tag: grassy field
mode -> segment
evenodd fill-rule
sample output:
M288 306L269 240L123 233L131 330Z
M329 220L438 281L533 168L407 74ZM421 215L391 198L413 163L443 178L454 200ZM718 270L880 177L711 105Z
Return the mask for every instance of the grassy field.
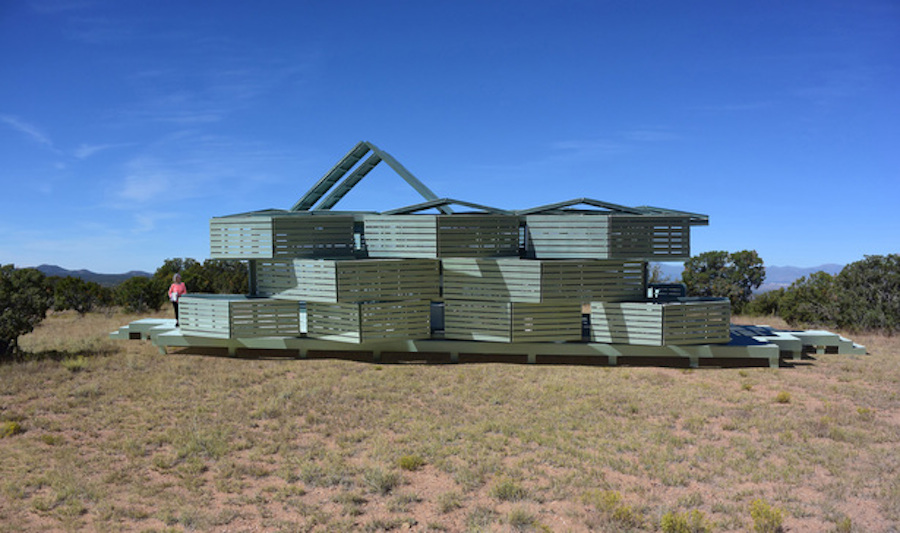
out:
M19 342L34 359L0 367L0 531L80 530L117 531L692 531L777 531L780 523L788 531L888 532L900 529L900 339L858 334L851 338L869 348L870 356L820 355L789 368L683 369L644 367L545 366L500 364L382 365L336 360L241 359L185 354L160 355L148 341L109 341L106 334L138 316L56 314Z

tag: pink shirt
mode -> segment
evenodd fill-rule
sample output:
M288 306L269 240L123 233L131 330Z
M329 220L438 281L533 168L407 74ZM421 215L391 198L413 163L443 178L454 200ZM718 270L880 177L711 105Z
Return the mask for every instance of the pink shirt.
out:
M172 283L168 291L169 298L173 301L176 301L183 295L187 293L185 284L182 282L180 283Z

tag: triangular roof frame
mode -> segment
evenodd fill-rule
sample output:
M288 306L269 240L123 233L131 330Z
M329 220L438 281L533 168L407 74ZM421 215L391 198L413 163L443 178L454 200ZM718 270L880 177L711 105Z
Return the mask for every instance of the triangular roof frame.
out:
M439 210L443 207L447 207L451 205L457 205L483 211L492 214L512 215L515 214L511 211L456 199L448 198L441 198L426 202L398 208L383 212L380 214L388 215L414 214L421 211L434 208Z
M292 207L290 211L310 211L329 210L336 204L379 163L383 161L428 201L440 200L431 190L393 157L368 141L360 141ZM453 214L452 210L447 204L436 206L442 214ZM373 153L364 161L356 166L369 152ZM347 175L353 167L357 167L353 172ZM322 197L335 187L327 197Z
M620 205L588 198L579 198L517 211L514 213L520 216L538 214L566 214L575 211L568 208L578 205L586 205L606 210L615 214L674 216L688 216L691 225L708 225L708 215L669 209L648 206L630 207Z

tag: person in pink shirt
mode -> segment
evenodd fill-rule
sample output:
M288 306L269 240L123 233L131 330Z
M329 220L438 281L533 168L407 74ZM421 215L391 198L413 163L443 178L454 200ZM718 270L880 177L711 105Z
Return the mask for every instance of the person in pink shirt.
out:
M187 293L185 284L181 281L181 277L177 272L173 277L173 282L170 286L168 292L169 299L173 304L176 320L176 327L180 327L179 320L179 313L178 306L179 300L183 295Z

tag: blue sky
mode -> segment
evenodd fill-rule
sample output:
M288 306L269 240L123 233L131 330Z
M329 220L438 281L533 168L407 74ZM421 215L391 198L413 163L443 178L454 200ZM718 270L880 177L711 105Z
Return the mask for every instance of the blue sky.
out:
M626 205L653 205L709 214L711 225L694 229L692 251L756 249L768 265L808 266L856 261L868 254L900 253L900 6L891 1L752 2L588 1L246 1L27 0L0 3L0 234L0 262L32 267L44 263L103 272L156 269L167 257L207 258L210 217L266 208L288 208L357 141L368 140L388 151L439 195L515 210L584 196ZM384 210L421 201L414 192L383 163L336 208Z

